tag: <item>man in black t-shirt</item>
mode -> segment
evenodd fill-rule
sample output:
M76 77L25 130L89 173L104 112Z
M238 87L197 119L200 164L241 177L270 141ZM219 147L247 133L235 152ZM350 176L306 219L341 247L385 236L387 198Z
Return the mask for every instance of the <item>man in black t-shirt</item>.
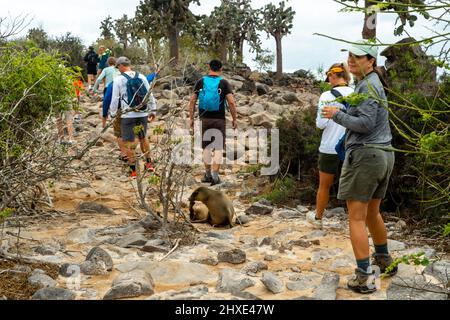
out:
M100 61L99 56L94 50L94 47L90 46L89 49L88 53L85 55L84 60L86 64L88 79L88 87L89 85L88 91L91 91L95 82L97 74L97 66Z
M197 100L200 99L199 108L199 114L202 124L202 145L204 152L203 157L206 171L201 183L209 183L213 186L221 183L219 176L220 166L223 160L223 151L225 150L226 130L225 112L228 106L232 116L233 121L232 123L233 129L237 129L237 113L235 99L229 82L221 78L223 64L217 60L212 60L209 65L209 74L201 79L195 84L194 93L190 101L190 126L192 134L194 133L194 113Z

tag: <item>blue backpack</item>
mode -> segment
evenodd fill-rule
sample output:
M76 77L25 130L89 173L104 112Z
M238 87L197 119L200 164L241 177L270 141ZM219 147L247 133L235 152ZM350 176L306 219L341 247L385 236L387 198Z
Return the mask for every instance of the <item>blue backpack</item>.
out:
M139 77L139 73L137 71L135 77L131 78L130 76L125 73L121 73L127 80L127 95L128 101L124 100L130 108L138 112L144 112L148 109L148 105L145 103L145 99L148 94L148 91L144 84L144 81Z
M199 94L199 107L200 111L205 112L211 112L220 111L221 97L219 86L222 79L221 77L215 77L207 76L203 78L203 88Z
M338 155L340 160L343 162L345 161L346 153L345 147L346 139L346 132L344 135L339 141L335 147L335 149ZM338 90L334 89L332 89L331 92L333 95L334 96L337 98L343 97L343 96ZM346 110L347 110L349 106L347 101L344 104Z

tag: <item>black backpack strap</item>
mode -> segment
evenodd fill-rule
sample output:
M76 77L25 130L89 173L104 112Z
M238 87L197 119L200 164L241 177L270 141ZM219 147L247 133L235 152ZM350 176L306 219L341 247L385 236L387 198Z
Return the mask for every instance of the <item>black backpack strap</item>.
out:
M120 74L125 77L127 80L131 80L131 78L128 74L124 73Z
M332 89L331 92L332 93L334 97L339 98L344 97L338 90L334 89ZM344 106L346 110L350 107L349 106L348 102L344 101L346 102L342 103Z
M339 90L334 89L332 89L331 92L332 93L334 97L339 98L344 96L338 91Z

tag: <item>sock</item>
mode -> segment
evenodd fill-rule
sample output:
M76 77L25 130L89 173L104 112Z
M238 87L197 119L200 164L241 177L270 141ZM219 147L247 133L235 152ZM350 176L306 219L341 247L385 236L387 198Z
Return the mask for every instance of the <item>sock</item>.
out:
M369 258L358 260L356 260L358 268L363 270L364 272L369 273L372 271L371 268L370 262L370 258L368 257Z
M212 172L212 177L215 181L219 180L219 173L217 172Z
M136 165L130 165L130 168L132 172L135 172L136 170Z
M386 244L380 245L376 245L375 243L374 248L375 246L375 252L378 254L389 254L388 247L388 245Z

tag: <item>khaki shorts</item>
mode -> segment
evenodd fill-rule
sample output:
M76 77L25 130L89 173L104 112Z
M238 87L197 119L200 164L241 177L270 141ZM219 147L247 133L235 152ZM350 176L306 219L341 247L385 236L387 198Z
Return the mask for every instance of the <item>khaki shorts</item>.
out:
M125 142L135 142L136 137L142 140L146 138L147 131L148 125L148 116L137 118L121 118L121 126L122 140ZM135 127L139 127L143 128L138 132L135 132Z
M381 199L385 198L389 183L390 177L393 171L395 160L394 152L390 152L374 148L361 148L348 152L342 169L338 195L338 199L343 200L351 200L364 202L366 203L373 199Z
M331 154L319 153L319 170L324 173L337 175L338 171L340 162L339 156L336 154Z
M115 118L113 123L114 135L116 138L120 138L122 137L121 126L121 111L119 110Z

